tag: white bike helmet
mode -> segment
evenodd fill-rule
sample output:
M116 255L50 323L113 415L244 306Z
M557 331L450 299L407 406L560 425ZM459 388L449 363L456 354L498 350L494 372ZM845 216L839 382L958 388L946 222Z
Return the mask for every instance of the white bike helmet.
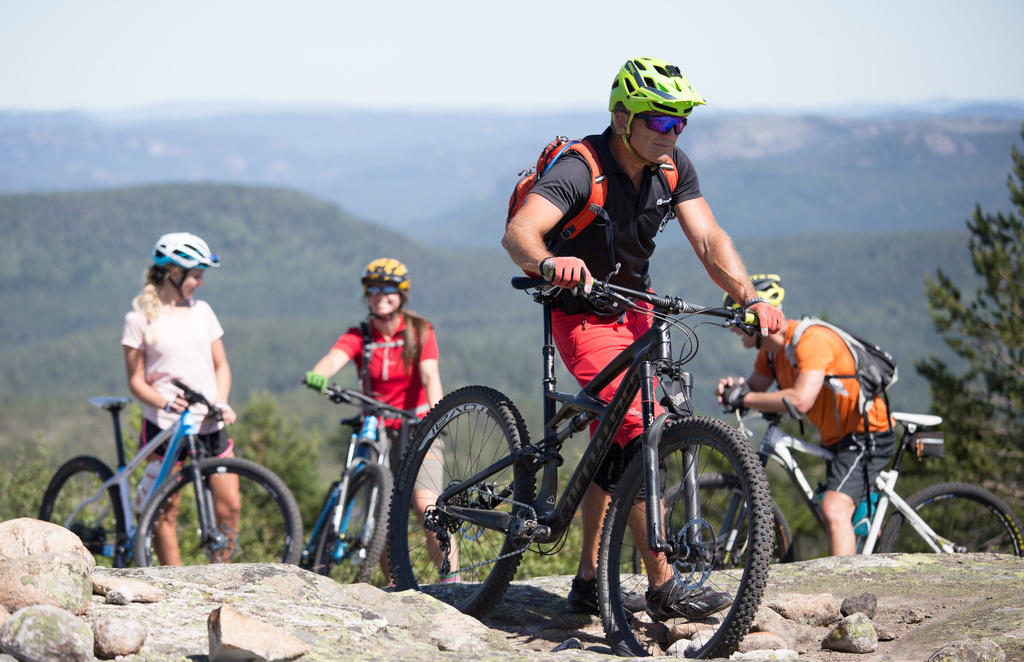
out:
M199 237L190 233L178 232L163 235L155 244L152 251L155 262L158 266L165 266L172 263L186 269L219 267L219 256L211 253L207 244Z

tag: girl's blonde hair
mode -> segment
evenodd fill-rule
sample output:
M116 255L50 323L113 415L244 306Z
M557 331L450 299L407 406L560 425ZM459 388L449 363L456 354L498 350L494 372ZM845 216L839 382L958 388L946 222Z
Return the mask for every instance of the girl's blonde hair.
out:
M142 314L148 323L145 333L145 342L150 345L155 343L158 338L157 328L153 323L159 316L163 305L159 297L159 290L167 276L169 269L153 264L144 274L145 284L140 294L133 299L132 304L134 310Z

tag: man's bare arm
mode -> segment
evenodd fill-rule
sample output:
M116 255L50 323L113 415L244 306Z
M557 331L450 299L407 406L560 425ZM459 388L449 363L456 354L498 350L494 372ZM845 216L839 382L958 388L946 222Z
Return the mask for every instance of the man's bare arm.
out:
M715 283L739 302L746 302L755 297L756 293L747 271L728 234L717 225L712 212L706 201L702 197L678 203L674 209L680 224L696 254ZM778 331L783 321L782 313L768 303L750 306L759 318L763 336Z

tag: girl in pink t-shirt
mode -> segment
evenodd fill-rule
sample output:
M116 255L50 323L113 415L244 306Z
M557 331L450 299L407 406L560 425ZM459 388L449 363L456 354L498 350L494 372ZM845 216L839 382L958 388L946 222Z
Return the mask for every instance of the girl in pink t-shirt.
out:
M160 237L153 249L154 264L146 271L146 283L141 294L133 300L133 310L126 315L122 337L129 390L144 407L141 446L175 422L188 404L171 380L177 379L204 395L223 411L223 424L211 417L204 420L206 411L202 405L193 406L192 411L201 422L199 440L212 456L233 457L232 444L222 427L236 421L236 415L227 403L231 385L231 374L222 342L223 330L209 305L193 298L196 289L203 284L205 268L219 266L219 260L200 237L186 233L172 233ZM234 553L240 509L238 476L227 474L211 479L218 528L232 542L214 562L228 562ZM153 544L162 565L181 565L176 528L179 503L176 492L156 521ZM147 473L158 471L161 459L153 459Z

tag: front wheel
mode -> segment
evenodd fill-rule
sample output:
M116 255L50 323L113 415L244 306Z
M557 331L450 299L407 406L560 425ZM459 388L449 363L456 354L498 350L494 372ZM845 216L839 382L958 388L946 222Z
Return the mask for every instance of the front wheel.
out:
M197 486L193 484L191 468L187 466L166 480L157 488L141 514L134 544L136 564L141 567L166 564L195 565L209 563L247 562L297 563L301 554L302 524L298 507L293 495L280 478L263 466L251 461L238 458L210 458L199 463L200 483L204 501L212 511L208 517L214 530L203 531L198 511Z
M905 501L937 535L952 541L957 553L994 553L1024 556L1024 539L1020 523L1007 504L985 489L966 483L944 483L925 488L912 495ZM885 553L930 553L934 551L900 512L896 511L890 517L883 528L880 536L879 551Z
M524 421L515 406L500 392L481 386L470 386L449 394L434 406L420 424L399 469L390 511L389 548L392 576L398 590L421 590L473 617L483 618L506 592L530 539L459 518L450 508L470 509L495 522L507 521L507 527L528 526L534 516L531 506L534 498L535 476L521 462L487 470L530 442ZM475 476L478 480L441 499L440 494Z
M617 654L629 657L663 653L650 626L652 618L642 611L632 615L625 605L643 601L648 589L648 576L660 583L662 575L684 586L676 609L651 614L658 621L686 618L695 624L689 657L728 657L748 631L766 585L773 538L771 498L765 472L752 448L735 429L714 418L696 417L683 419L665 430L659 452L668 485L690 483L692 498L680 497L672 504L662 501L664 537L676 547L670 556L651 557L646 548L646 509L642 494L644 478L642 453L630 465L613 497L604 523L599 554L598 581L602 619L609 642ZM729 488L739 493L747 507L735 529L742 539L736 541L736 550L742 550L742 558L727 563L720 545L715 498L716 490L703 490L701 476L734 475L738 481ZM634 549L644 558L644 573L634 572Z
M124 544L125 525L119 484L113 484L95 501L79 510L73 519L67 520L78 506L98 493L101 485L114 476L112 470L99 459L89 456L81 456L68 461L57 470L45 491L39 512L39 519L65 526L78 536L100 564L121 567L126 566L123 550L118 553L118 543Z
M317 542L312 568L314 572L331 577L340 583L364 583L369 581L383 552L386 541L388 510L393 483L390 471L378 463L364 463L350 478L338 528L334 528L334 512L330 513Z

